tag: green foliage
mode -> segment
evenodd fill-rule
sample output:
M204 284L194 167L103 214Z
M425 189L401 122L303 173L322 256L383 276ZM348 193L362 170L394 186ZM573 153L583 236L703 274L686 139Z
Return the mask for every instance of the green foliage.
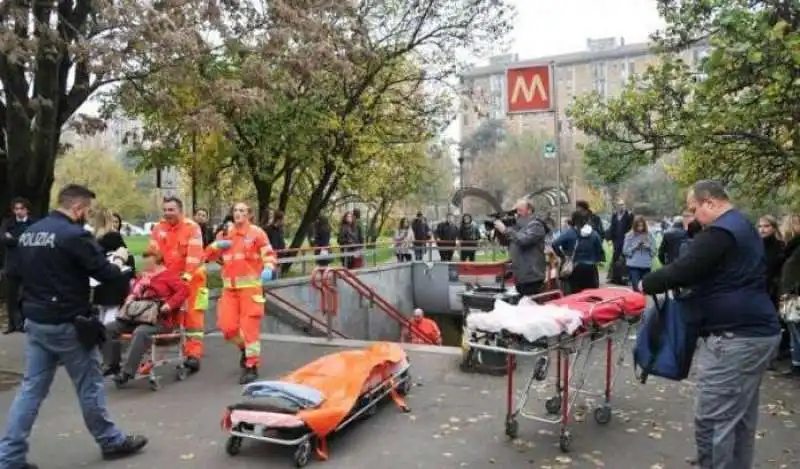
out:
M55 179L51 196L53 203L60 188L70 183L81 184L91 188L96 193L99 204L119 213L125 220L135 220L143 218L147 213L151 205L149 195L137 189L135 176L124 169L123 165L108 153L98 148L85 148L71 151L61 157L56 161L55 172Z
M628 180L639 170L648 164L648 159L631 144L616 141L596 140L582 147L583 164L586 170L586 181L597 187L604 188L614 187Z
M620 96L604 100L594 94L579 98L569 112L578 128L600 140L631 145L641 156L634 161L655 160L668 153L679 151L682 158L673 171L683 184L702 178L716 178L726 181L742 196L753 200L778 195L787 186L794 185L800 176L800 149L800 115L797 111L800 91L800 3L738 0L707 0L696 2L661 0L659 9L668 27L655 37L654 50L660 55L660 64L651 67L641 76L631 81ZM697 63L687 63L688 51L706 48L711 51L710 55ZM608 155L608 165L625 166L620 156Z
M354 197L371 205L378 213L388 212L393 204L423 188L432 174L427 147L449 119L451 95L444 85L455 73L457 52L463 49L477 50L499 39L509 30L509 7L501 0L425 0L411 4L400 2L365 2L356 8L334 2L290 10L284 4L273 12L270 32L246 41L230 41L217 53L204 55L194 64L181 64L144 79L130 81L115 93L115 111L138 117L145 123L144 142L138 153L144 166L178 165L186 170L205 175L202 181L210 190L224 179L252 191L260 209L268 207L280 209L296 224L296 234L290 246L299 247L312 223L332 199Z

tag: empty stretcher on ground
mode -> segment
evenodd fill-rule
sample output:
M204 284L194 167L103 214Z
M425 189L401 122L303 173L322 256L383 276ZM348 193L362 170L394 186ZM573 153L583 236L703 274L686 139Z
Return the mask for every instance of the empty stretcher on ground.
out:
M508 365L506 416L506 434L512 438L517 438L519 417L561 425L559 444L564 452L571 449L572 437L568 429L574 405L579 395L593 395L603 398L603 403L595 409L595 420L602 425L611 420L611 394L617 373L624 360L624 346L645 309L646 301L644 295L622 288L610 287L587 290L573 295L563 296L558 292L548 292L523 300L515 310L499 301L494 312L470 315L467 319L471 336L470 346L480 349L508 354ZM544 402L547 413L558 417L540 417L527 411L525 407L531 393L536 391L533 381L544 381L548 375L550 359L554 354L556 361L555 392ZM602 341L605 354L605 382L603 391L595 393L584 390L589 363L595 349ZM516 398L513 371L518 356L537 357L520 398ZM541 302L545 304L534 305L530 302ZM573 376L572 369L579 369ZM615 348L618 356L614 361Z
M295 447L294 462L297 467L306 466L315 452L319 458L324 460L328 458L326 438L354 421L375 414L379 403L389 396L405 412L410 411L403 398L411 388L410 364L405 352L399 345L390 343L376 343L365 349L344 351L323 356L277 381L261 381L245 386L242 392L249 398L227 407L223 421L223 429L230 434L225 448L229 455L239 454L244 439Z

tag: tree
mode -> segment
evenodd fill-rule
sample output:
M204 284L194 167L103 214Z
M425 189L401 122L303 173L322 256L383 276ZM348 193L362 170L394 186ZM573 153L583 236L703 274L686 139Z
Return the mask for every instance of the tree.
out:
M121 214L123 218L129 220L142 219L147 213L150 208L150 194L137 190L136 181L134 175L125 170L122 164L114 159L110 153L101 148L85 147L72 150L57 159L54 172L54 185L50 200L54 202L59 188L71 183L81 184L91 188L96 193L98 204Z
M474 132L462 139L461 146L465 158L473 158L483 153L491 153L496 151L498 146L504 139L506 135L505 121L501 119L487 119L482 121L478 127Z
M169 2L120 2L109 0L79 0L33 1L8 0L0 4L0 175L0 206L7 207L11 197L23 196L31 200L35 214L42 214L48 206L55 162L60 146L61 131L69 122L82 131L97 125L97 120L77 119L76 112L100 87L144 76L168 64L195 57L213 48L202 37L214 37L216 41L245 35L264 20L264 15L249 2L223 0L198 3L190 0L173 0Z
M470 165L468 178L470 184L485 190L492 194L499 194L503 200L524 196L543 188L557 186L555 161L544 157L544 145L547 140L542 135L534 133L509 134L499 143L494 151L480 154ZM569 181L571 172L569 165L562 164L561 176L562 180L561 187L567 187L564 181Z
M418 145L426 145L449 119L451 97L445 84L456 72L461 49L478 52L508 32L509 9L503 0L424 0L420 2L332 2L270 19L287 35L266 34L245 42L228 42L225 54L206 57L195 66L162 73L156 79L136 80L116 95L121 108L127 113L147 118L151 141L161 144L141 153L150 164L181 163L188 144L186 134L198 132L223 135L227 145L214 154L221 163L252 183L260 208L268 206L284 210L295 200L303 200L303 209L291 247L299 247L312 221L337 194L348 194L358 176L371 173L392 174L393 160ZM296 26L297 21L306 21L305 27Z
M797 164L800 136L800 115L797 111L800 89L796 78L800 75L800 3L765 0L709 0L701 2L681 2L674 0L660 0L659 9L667 24L666 29L654 37L654 50L660 55L661 63L648 69L641 77L632 81L620 97L602 101L597 95L580 98L570 112L578 128L601 139L631 144L652 160L673 151L680 151L681 159L676 171L680 180L686 184L700 178L718 178L730 183L741 195L755 199L774 195L797 180L800 170ZM711 54L694 67L687 63L679 54L688 48L710 47Z

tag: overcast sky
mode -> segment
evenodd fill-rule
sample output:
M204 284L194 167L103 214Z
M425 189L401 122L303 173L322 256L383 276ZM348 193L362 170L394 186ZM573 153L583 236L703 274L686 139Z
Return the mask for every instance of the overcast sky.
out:
M586 50L586 40L612 37L623 38L627 44L647 41L650 34L663 27L663 22L658 15L655 0L507 0L518 8L511 37L510 50L504 51L498 50L497 53L517 53L520 59L527 59ZM457 120L447 129L446 138L457 142L460 138ZM476 58L477 63L486 63L488 58Z
M586 38L624 37L626 43L645 42L651 33L662 27L663 23L657 15L655 0L508 0L517 7L517 12L511 52L517 52L522 59L585 50Z

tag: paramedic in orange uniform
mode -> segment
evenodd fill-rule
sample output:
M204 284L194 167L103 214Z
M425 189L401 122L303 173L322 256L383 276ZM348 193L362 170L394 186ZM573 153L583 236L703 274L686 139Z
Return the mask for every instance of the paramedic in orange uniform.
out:
M151 233L150 248L162 254L165 267L179 275L189 285L190 295L186 305L183 324L186 335L184 353L187 357L185 364L190 371L195 372L199 370L203 351L204 319L208 304L208 290L206 286L206 272L203 263L203 254L202 233L198 224L192 220L183 216L183 202L176 197L164 197L163 202L163 220L154 226Z
M260 341L261 321L265 313L265 302L262 285L274 278L277 261L276 255L270 244L266 233L259 227L251 223L252 210L245 203L236 203L233 208L233 225L218 234L215 241L206 248L206 261L210 262L222 258L222 268L223 290L218 305L218 327L222 332L225 339L237 345L241 351L240 366L242 370L240 384L248 384L258 379L258 367L260 363Z
M442 345L442 338L440 329L435 321L424 316L424 312L420 307L414 310L411 322L416 326L416 330L420 331L428 338L434 341L436 345ZM430 344L406 328L403 332L403 336L402 341L414 344Z

